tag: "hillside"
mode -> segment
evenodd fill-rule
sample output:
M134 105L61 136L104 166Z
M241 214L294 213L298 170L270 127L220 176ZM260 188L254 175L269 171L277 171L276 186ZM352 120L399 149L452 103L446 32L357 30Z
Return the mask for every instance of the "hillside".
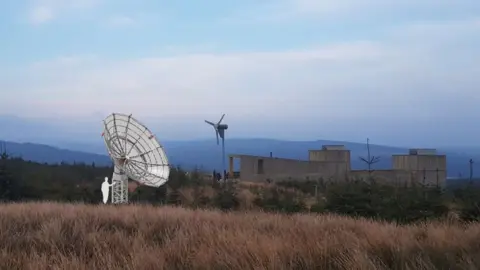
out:
M228 139L226 143L226 153L260 155L267 156L272 152L272 156L307 160L309 149L318 149L325 144L345 144L347 148L351 150L352 168L357 169L363 169L366 165L359 160L359 156L366 156L366 145L358 143L344 142L322 140L314 141L284 141L269 139ZM43 145L28 143L23 144L8 142L7 145L9 152L16 156L21 156L26 159L41 162L55 163L63 161L68 162L84 162L88 164L94 162L101 165L107 165L111 164L106 152L103 142L99 139L98 143L59 143L57 145L66 149ZM172 164L188 168L200 167L206 170L211 170L221 168L221 148L217 146L215 140L199 140L195 141L167 141L163 143ZM480 153L471 155L462 150L449 149L446 151L438 150L448 155L448 176L456 177L461 173L464 178L469 175L469 159L480 160ZM376 145L371 145L372 154L381 157L380 162L374 165L378 169L386 169L391 167L391 155L407 153L408 149L404 148ZM474 163L474 176L480 176L480 163Z
M110 165L111 161L109 157L105 155L78 151L69 150L41 144L30 143L26 143L4 142L9 154L15 157L20 157L25 160L35 161L35 162L52 164L64 162L67 163L82 162L88 164L94 163L97 165Z
M130 205L120 206L101 205L100 186L104 176L111 174L112 168L79 164L46 165L14 159L0 159L0 200L8 200L10 204L0 204L0 248L4 251L0 256L0 269L276 269L477 269L480 265L477 243L480 236L479 220L478 199L479 189L472 186L454 190L427 189L422 187L397 187L362 182L334 183L319 186L317 195L316 182L252 183L245 182L223 185L207 180L201 180L197 174L187 175L181 171L173 169L167 184L159 188L141 186L131 192L129 197Z
M29 142L30 144L9 143L9 149L13 154L33 161L55 163L63 161L70 162L75 161L79 162L103 164L111 164L106 155L105 147L98 131L101 127L100 123L85 120L85 123L72 123L63 121L55 121L51 119L23 118L14 116L0 115L0 140L16 142ZM226 154L244 154L268 156L272 152L274 156L279 157L298 159L307 159L309 149L318 149L325 144L345 144L347 148L351 150L352 168L357 169L364 169L365 165L359 160L359 156L366 156L366 147L364 143L343 142L328 140L306 141L290 141L270 139L237 139L228 137L226 143ZM172 164L188 168L200 167L206 170L221 169L221 147L217 146L215 140L207 140L175 141L162 141ZM474 176L480 177L480 147L455 147L439 148L439 151L448 155L448 166L447 170L450 177L469 176L469 158L479 161L474 164ZM391 154L407 153L407 148L378 145L371 145L372 154L381 157L380 162L374 165L378 169L386 169L391 167ZM451 142L455 144L460 142Z

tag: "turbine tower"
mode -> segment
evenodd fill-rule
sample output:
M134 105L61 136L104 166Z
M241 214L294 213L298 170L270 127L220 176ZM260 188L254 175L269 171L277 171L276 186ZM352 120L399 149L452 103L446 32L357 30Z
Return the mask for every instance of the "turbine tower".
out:
M205 120L206 123L211 125L214 129L216 134L217 144L218 146L219 144L219 136L222 140L222 166L223 170L222 173L224 181L226 180L225 174L226 170L225 165L225 130L229 129L227 124L221 124L221 123L225 116L225 114L223 114L219 121L216 123L214 123L210 121Z

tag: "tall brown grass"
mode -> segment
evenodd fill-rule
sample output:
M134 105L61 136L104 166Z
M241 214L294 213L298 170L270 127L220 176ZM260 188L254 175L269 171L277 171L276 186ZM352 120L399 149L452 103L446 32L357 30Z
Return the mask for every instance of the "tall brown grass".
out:
M412 226L399 226L365 220L326 215L318 216L302 214L289 216L255 212L243 213L223 213L215 211L197 210L169 207L135 206L95 206L47 203L23 203L0 205L0 269L86 269L285 269L480 269L480 224L429 223Z

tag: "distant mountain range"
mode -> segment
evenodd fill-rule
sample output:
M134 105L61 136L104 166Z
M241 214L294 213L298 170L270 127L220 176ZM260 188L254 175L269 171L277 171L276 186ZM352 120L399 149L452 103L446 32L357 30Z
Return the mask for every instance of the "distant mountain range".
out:
M267 156L272 152L272 156L305 160L308 160L308 149L320 149L323 144L343 144L351 150L352 168L357 169L364 169L366 165L359 160L359 156L366 156L367 152L364 144L356 143L320 140L316 141L284 141L269 139L228 139L226 143L226 154L245 154ZM64 143L59 147L55 147L41 144L27 143L6 142L7 150L11 155L21 157L25 159L43 163L82 162L89 164L94 163L98 165L112 165L106 153L105 147L100 139L98 143ZM195 141L168 141L163 143L171 163L186 168L200 167L206 170L221 169L221 147L217 146L215 140L197 140ZM439 149L439 153L447 154L448 164L448 176L455 177L461 175L466 178L469 174L469 158L480 161L480 153L466 149L452 149ZM408 149L404 148L376 145L371 145L372 155L381 157L380 162L374 165L378 169L386 169L391 168L391 155L407 153ZM480 164L474 163L474 174L480 177Z
M94 163L100 166L105 165L111 165L111 161L109 157L103 154L98 154L79 151L74 151L41 144L27 143L5 142L6 147L8 154L14 157L20 157L24 159L41 163L47 163L52 164L64 162L68 163L81 162L89 164Z

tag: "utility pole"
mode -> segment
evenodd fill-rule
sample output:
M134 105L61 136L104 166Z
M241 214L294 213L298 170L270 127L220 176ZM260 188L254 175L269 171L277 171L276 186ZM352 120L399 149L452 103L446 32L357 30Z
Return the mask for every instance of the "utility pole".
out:
M470 159L469 162L469 174L470 172L469 177L471 181L473 178L473 163L474 163L473 159Z
M426 168L423 168L423 174L422 189L423 190L424 200L427 200L427 193L425 188L426 186Z
M422 182L424 186L426 183L426 170L424 167L422 171L423 173L423 182Z
M9 156L7 152L7 147L5 142L1 141L0 142L0 157L3 161L4 160L8 159Z

